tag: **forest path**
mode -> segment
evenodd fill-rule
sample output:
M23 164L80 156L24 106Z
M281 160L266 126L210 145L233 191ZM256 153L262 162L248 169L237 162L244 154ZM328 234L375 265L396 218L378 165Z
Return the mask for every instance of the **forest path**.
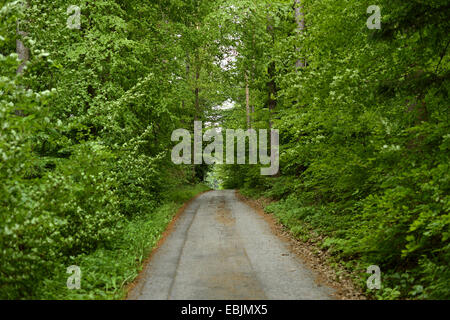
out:
M163 300L169 299L180 300L234 300L297 299L332 299L333 289L315 283L315 276L290 250L287 244L274 235L269 225L260 214L237 198L233 190L223 190L205 193L190 203L174 225L173 230L151 257L135 287L129 292L128 299Z

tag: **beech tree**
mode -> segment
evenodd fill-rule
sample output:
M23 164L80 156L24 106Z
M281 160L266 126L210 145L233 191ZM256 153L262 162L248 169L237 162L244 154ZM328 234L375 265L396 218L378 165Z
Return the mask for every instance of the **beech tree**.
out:
M308 238L308 229L319 235L317 242L340 264L360 275L356 281L364 285L367 265L378 265L383 273L382 290L366 292L373 299L448 299L450 278L450 191L449 50L449 8L447 0L379 0L380 28L368 28L370 1L336 0L160 0L156 1L120 0L81 0L76 3L80 12L80 27L68 28L68 1L54 0L12 1L0 1L0 214L0 297L6 299L78 299L123 298L124 286L135 278L148 249L154 245L181 202L206 188L198 185L209 174L225 188L239 189L245 195L272 199L266 210L274 215L299 238ZM172 132L177 129L193 130L195 119L225 129L277 129L280 133L280 173L272 177L261 176L261 165L175 165L171 160ZM77 293L65 288L67 266L81 264L88 275Z

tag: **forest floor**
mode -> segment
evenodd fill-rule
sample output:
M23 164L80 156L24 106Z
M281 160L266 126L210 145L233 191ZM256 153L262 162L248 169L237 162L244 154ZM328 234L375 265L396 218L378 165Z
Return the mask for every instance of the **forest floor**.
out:
M362 295L343 279L338 283L330 280L333 276L327 276L326 267L313 267L312 259L290 241L288 236L277 229L276 223L251 205L245 203L232 189L205 193L193 200L177 218L160 244L152 253L143 271L129 291L127 299L154 299L201 300L205 299L224 300L240 299L244 300L285 299L362 299Z

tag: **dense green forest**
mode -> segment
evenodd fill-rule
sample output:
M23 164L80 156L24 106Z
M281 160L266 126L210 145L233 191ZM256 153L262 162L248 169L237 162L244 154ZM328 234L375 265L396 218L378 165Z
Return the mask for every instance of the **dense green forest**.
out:
M307 241L311 230L323 235L320 245L349 270L365 270L369 265L378 265L383 273L382 290L367 292L372 299L450 299L450 96L450 2L446 0L340 0L222 0L218 1L184 0L71 0L0 0L0 299L123 299L126 285L136 277L144 259L182 203L208 188L203 182L209 181L211 186L240 190L245 196L270 198L271 202L264 210L273 214L298 237ZM280 169L275 176L261 176L260 165L176 165L171 161L172 133L179 128L194 131L194 121L203 121L205 126L226 129L279 129ZM66 268L76 264L84 270L82 290L66 290ZM376 27L376 10L367 10L373 5L380 9L381 24ZM367 275L363 271L355 281L363 283Z

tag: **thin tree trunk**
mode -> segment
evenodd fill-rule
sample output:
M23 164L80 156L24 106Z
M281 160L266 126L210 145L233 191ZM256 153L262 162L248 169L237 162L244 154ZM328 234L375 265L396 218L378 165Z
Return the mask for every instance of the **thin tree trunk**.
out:
M269 119L269 127L271 130L272 126L272 115L276 109L277 103L276 97L277 93L277 88L275 80L275 73L276 69L275 62L271 62L269 65L268 70L268 74L270 78L270 79L267 85L268 87L268 95Z
M16 52L21 62L17 70L17 74L22 74L26 64L30 57L30 52L29 48L26 47L22 41L22 37L28 36L26 32L22 30L20 30L20 20L18 20L17 23L16 31L17 35L16 44ZM24 6L28 7L28 3Z
M26 64L30 57L30 50L24 44L22 40L23 37L27 36L27 33L21 30L20 29L20 20L17 21L16 31L17 35L16 44L16 52L21 62L16 72L18 75L23 73ZM25 116L23 110L16 109L14 113L18 116L22 116L21 117ZM28 7L28 3L26 3L24 7Z
M275 78L276 76L276 65L275 61L270 61L268 68L268 72L269 80L267 84L268 90L268 96L269 118L269 124L270 140L271 150L275 141L275 137L272 131L273 127L273 123L272 118L277 106L277 96L278 90ZM272 39L272 48L275 44L275 40L274 27L272 24L272 20L269 15L268 20L267 30ZM271 152L270 158L272 164L278 161L277 156L274 152ZM278 171L274 177L280 176L280 171Z
M201 68L200 63L200 59L198 50L196 51L195 66L195 88L194 92L195 96L195 117L194 117L196 121L199 120L200 114L200 100L199 96L200 90L199 86L200 74L200 70Z
M268 97L269 119L269 128L272 129L272 115L277 106L277 102L276 98L277 94L277 88L275 80L276 66L275 61L271 61L268 67L268 72L269 80L267 84L268 92ZM268 18L267 32L271 35L273 45L275 43L274 34L274 28L272 24L271 25L272 20L270 16Z
M246 107L247 123L247 127L248 129L251 128L251 123L250 106L250 96L249 85L249 81L248 76L246 71L245 73L246 92Z
M294 0L295 19L297 24L297 30L298 34L300 34L305 31L304 9L303 5L301 4L301 0ZM299 58L296 62L296 67L299 68L303 68L307 65L303 59ZM301 48L297 47L296 49L299 53L300 49Z

